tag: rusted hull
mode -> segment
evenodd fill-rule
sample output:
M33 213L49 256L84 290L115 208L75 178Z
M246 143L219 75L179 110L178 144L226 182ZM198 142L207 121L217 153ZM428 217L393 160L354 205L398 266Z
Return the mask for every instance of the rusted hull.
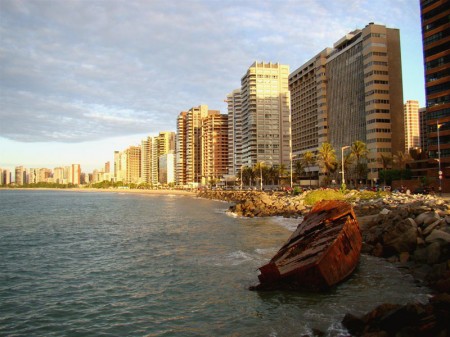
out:
M255 290L288 289L307 289L322 290L333 286L351 275L358 263L362 244L362 238L357 220L352 208L348 203L337 201L322 201L315 206L269 263L259 268L260 272L259 278L260 284L250 289Z

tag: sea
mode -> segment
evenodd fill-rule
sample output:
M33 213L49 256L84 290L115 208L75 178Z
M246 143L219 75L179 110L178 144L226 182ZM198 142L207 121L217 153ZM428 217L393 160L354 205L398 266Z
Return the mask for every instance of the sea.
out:
M296 228L300 220L276 217L262 218L239 218L227 213L228 203L180 195L162 195L97 192L87 193L64 190L0 190L0 336L297 336L312 335L317 328L328 336L349 336L341 322L346 312L361 316L384 302L404 304L410 302L427 302L430 290L416 285L411 277L384 260L362 255L357 269L351 278L326 293L291 292L285 291L262 292L248 291L249 286L257 284L258 268L269 260Z

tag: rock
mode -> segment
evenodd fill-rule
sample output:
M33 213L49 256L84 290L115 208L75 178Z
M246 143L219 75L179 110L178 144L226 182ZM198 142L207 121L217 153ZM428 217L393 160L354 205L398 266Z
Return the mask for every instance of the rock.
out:
M409 258L410 258L410 254L407 252L403 252L401 253L400 254L399 259L400 263L404 264L404 263L408 262Z
M422 235L424 236L428 236L436 227L440 225L441 221L440 219L436 220L436 221L429 225L423 230Z
M342 321L342 323L352 335L360 336L363 333L365 325L365 321L361 318L349 313L347 313L344 317Z
M414 224L407 220L405 220L398 223L393 223L390 227L385 228L385 232L382 237L384 246L384 255L389 256L395 253L408 252L412 252L415 248L417 244L417 226L413 220Z
M440 254L440 250L441 250L440 246L438 242L434 242L427 246L426 250L427 258L426 262L430 265L432 265L438 262L439 262Z
M385 208L383 208L380 212L379 214L386 215L390 213L391 211Z
M442 230L436 229L432 231L430 235L427 236L425 240L427 243L431 243L436 242L443 241L447 243L450 243L450 234Z
M416 225L417 224L419 226L423 224L425 220L426 219L432 216L433 216L434 212L425 212L420 214L415 218Z

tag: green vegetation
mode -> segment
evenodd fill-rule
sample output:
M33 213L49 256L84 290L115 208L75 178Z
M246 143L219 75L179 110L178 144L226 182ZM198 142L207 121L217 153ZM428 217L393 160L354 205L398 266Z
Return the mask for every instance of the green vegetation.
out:
M345 200L345 195L339 191L330 189L326 189L328 190L316 190L312 191L305 196L304 203L308 205L313 205L318 202L324 200Z
M340 190L327 189L325 190L315 190L310 192L306 195L304 200L305 204L309 205L313 205L318 202L324 200L342 200L350 202L357 200L367 200L381 198L389 194L389 192L379 191L362 191L360 192L355 190L349 191L347 190L343 192Z

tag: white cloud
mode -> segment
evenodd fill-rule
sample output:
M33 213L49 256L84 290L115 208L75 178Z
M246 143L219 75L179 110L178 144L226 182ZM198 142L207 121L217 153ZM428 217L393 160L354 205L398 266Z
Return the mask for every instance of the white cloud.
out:
M162 1L57 1L45 0L33 1L1 0L0 8L0 120L9 122L0 124L0 136L26 142L79 142L104 139L105 137L146 133L152 134L162 130L174 130L178 112L206 103L212 108L226 110L223 100L228 93L240 86L241 77L255 60L288 63L293 70L325 48L330 46L344 34L373 21L399 28L407 34L402 36L402 45L420 30L418 4L408 0L360 0L349 2L345 0L237 1Z

